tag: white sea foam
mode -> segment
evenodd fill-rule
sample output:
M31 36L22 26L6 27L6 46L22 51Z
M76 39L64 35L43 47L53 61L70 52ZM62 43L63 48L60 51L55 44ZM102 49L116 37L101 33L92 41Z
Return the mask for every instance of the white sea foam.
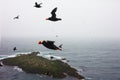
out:
M61 60L63 58L59 56L56 56L48 54L47 55L41 54L37 54L37 56L41 56L48 59L51 59L51 57L54 57L54 59Z
M64 62L68 62L69 61L65 59L67 58L62 57L49 54L49 52L39 52L41 53L36 55L39 56L49 59L50 61L52 56L54 58L51 60L60 60ZM29 54L33 52L20 52L22 53L18 52L20 53L16 53L12 55L4 55L0 56L1 57L0 60L2 59L15 57L20 54Z
M10 55L8 56L7 57L7 58L16 57L16 55Z
M59 56L49 55L44 55L43 57L50 59L52 57L57 60L62 60L63 58Z
M20 53L21 52L10 55L0 55L0 60L7 58L10 58L15 57L19 54L30 54L32 52L22 52Z
M19 72L23 72L22 68L17 67L19 66L14 66L14 68L12 69L19 71Z
M51 57L53 57L52 60L60 60L64 62L68 62L69 61L65 59L67 58L62 57L49 54L37 54L37 56L40 56L45 58L51 60Z
M48 54L44 54L44 52L39 53L41 54L37 54L37 56L41 56L48 59L51 59L51 57L54 57L54 60L61 60L65 58L62 57L53 55L49 54L48 55L49 52L46 53ZM20 52L22 53L18 52L20 53L16 53L12 55L0 55L1 58L0 59L10 58L15 57L20 54L29 54L33 52Z
M15 54L13 55L11 55L1 56L0 60L8 58L16 57L18 55Z
M16 55L21 54L30 54L32 52L18 52L20 53L16 53Z
M7 57L9 55L0 55L0 60L1 60Z

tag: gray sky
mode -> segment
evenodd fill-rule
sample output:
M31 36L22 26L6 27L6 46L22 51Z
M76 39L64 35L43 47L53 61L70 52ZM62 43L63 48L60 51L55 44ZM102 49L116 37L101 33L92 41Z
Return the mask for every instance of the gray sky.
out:
M57 35L58 35L61 37L66 37L85 38L120 38L120 0L3 0L1 2L0 0L1 13L0 15L1 19L0 21L1 31L0 33L2 37L43 37L41 36L48 37L53 37ZM53 8L58 7L57 14L56 12L57 16L58 17L62 18L62 21L55 22L47 21L44 19L52 15L49 13L51 12ZM39 9L33 7L36 1L39 3L40 2L44 3L42 5L43 7ZM13 20L13 16L14 17L18 15L20 15L20 19L18 20Z

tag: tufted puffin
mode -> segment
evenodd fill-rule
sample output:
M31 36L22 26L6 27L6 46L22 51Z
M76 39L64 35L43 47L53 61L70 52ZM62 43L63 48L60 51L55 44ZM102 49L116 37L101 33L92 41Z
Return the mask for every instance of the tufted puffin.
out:
M42 40L44 41L39 41L38 44L42 44L44 46L49 49L56 50L62 50L61 47L56 47L58 46L54 45L55 41L51 41L47 40L48 41Z

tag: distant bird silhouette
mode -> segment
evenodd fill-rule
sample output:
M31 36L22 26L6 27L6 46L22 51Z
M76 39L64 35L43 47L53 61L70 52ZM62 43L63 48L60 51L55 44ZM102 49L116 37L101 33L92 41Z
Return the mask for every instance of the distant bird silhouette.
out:
M53 9L51 13L52 16L48 18L46 18L46 20L55 21L63 20L60 18L56 18L56 16L55 12L57 11L57 7Z
M19 19L19 15L13 18L14 19Z
M49 49L58 50L63 50L61 48L56 46L55 44L54 46L55 41L51 41L47 40L48 41L43 40L45 41L39 41L38 44L42 44L44 46Z
M58 35L55 36L58 37Z
M15 47L14 46L13 51L16 51L18 49Z
M39 3L35 2L35 6L33 7L39 8L43 7L40 5L43 3L37 4Z

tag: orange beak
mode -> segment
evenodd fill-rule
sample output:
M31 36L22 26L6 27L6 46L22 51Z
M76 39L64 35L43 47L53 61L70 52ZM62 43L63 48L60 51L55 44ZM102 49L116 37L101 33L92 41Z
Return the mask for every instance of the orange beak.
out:
M42 44L42 41L39 41L38 44Z
M48 18L44 19L47 20L48 20Z

